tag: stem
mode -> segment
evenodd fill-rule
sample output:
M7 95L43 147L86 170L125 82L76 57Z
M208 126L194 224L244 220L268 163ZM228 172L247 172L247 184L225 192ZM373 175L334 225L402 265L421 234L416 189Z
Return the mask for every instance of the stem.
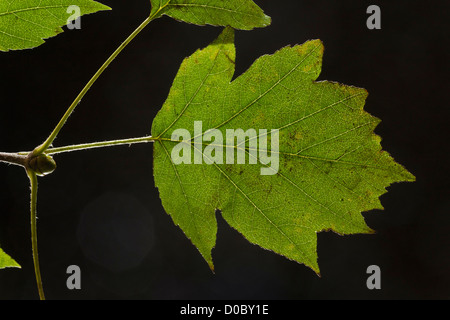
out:
M154 13L156 14L151 15L129 36L114 52L105 62L101 67L90 80L83 89L70 106L46 141L41 145L34 150L34 154L38 155L46 151L54 141L69 117L85 95L100 76L104 71L126 46L145 28L145 26L153 20L158 12Z
M38 182L36 173L29 168L29 159L33 156L38 156L48 150L47 154L54 154L79 150L106 147L117 145L143 143L155 141L152 137L147 137L110 141L76 145L57 148L49 148L70 116L82 99L101 75L122 51L150 22L156 18L165 5L148 16L141 24L113 53L104 63L89 81L72 103L50 135L43 143L31 152L25 153L6 153L0 152L0 162L17 165L25 167L28 176L30 181L31 195L30 205L31 217L31 231L33 260L36 279L40 299L45 300L42 280L40 272L38 252L36 216L37 208L37 196Z
M36 210L37 204L37 194L38 182L36 174L30 170L27 170L27 173L30 180L31 194L31 202L30 206L31 210L31 233L32 247L34 267L38 290L40 299L45 300L43 285L40 272L38 252L37 233L37 227L36 223L37 219L36 215L37 209Z
M44 152L49 155L75 151L91 149L107 147L123 145L130 145L144 143L154 142L156 139L150 136L146 137L134 138L126 139L97 142L84 144L80 144L67 146L54 148L49 148Z
M26 165L27 158L26 155L23 155L15 153L8 153L0 152L0 162L11 164L12 164L25 167Z

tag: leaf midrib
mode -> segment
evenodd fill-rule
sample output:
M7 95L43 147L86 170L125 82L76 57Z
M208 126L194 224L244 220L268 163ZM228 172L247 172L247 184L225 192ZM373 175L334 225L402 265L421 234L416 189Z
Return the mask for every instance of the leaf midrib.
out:
M247 201L259 211L267 221L268 221L284 236L297 247L297 245L275 224L264 213L237 185L220 167L220 166L212 161L212 159L209 159L210 161L219 172L245 197ZM281 177L301 192L319 206L326 210L330 212L337 218L339 218L338 213L333 210L332 209L315 198L307 192L296 183L281 173L277 171L277 175ZM361 194L356 193L340 182L333 179L327 175L325 175L329 178L336 184L337 184L344 188L349 192L362 198ZM386 168L371 166L364 164L357 164L348 162L340 161L336 162L342 163L346 163L350 165L358 165L366 167L376 168L382 170L386 170ZM295 156L307 159L308 161L313 162L310 160L324 160L306 156L301 156L297 154L290 154L291 156ZM351 219L347 219L345 216L341 215L343 217L347 224L355 226L355 223ZM180 143L180 141L175 141L163 138L158 141L163 145L163 141L168 142ZM253 155L248 151L253 149L250 148L238 148L247 152L248 155L251 156ZM167 150L164 146L168 158L173 167L174 165L170 156L168 155ZM191 143L190 145L199 152L201 151ZM318 166L313 163L320 172L323 173ZM178 175L179 183L182 184L181 179ZM267 167L269 165L264 165ZM203 142L202 145L205 145ZM205 144L210 145L212 144ZM172 169L176 170L175 168Z
M348 161L337 159L332 159L313 156L304 155L300 155L300 154L281 151L276 152L271 150L257 149L252 148L245 146L246 147L231 146L222 144L218 144L202 142L201 144L204 146L213 146L227 148L231 147L237 150L250 151L264 151L276 153L282 155L296 157L311 160L315 160L320 161L337 163L346 165L357 166L365 168L370 168L374 169L385 170L389 168L385 167L376 166ZM176 143L186 143L192 146L195 146L193 141L173 140L170 138L164 138L158 137L160 138L155 138L155 141L162 141Z

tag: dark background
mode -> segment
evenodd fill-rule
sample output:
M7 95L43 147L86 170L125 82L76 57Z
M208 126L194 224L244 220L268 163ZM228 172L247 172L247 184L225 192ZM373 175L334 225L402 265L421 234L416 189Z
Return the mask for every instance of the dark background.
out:
M330 80L365 88L370 92L365 109L383 120L375 132L383 137L382 146L417 177L417 182L392 185L381 200L386 210L364 213L368 225L378 232L374 235L340 236L331 232L320 233L317 239L321 279L308 268L250 244L218 216L219 226L217 244L213 254L217 273L212 274L202 257L162 208L153 180L151 144L78 152L55 156L59 168L53 174L40 179L38 205L38 234L42 274L47 298L52 299L450 299L450 206L448 178L449 46L448 1L353 1L259 0L255 1L274 19L269 28L236 32L237 74L243 73L256 58L290 44L300 44L310 39L320 38L326 47L320 80ZM82 17L82 29L64 32L36 49L0 54L0 150L10 152L31 150L45 139L83 86L113 51L147 16L150 8L148 0L102 0L114 10ZM150 135L152 120L165 100L182 59L210 43L220 32L222 28L193 26L164 17L151 23L113 63L83 100L55 142L55 146ZM21 168L0 165L0 246L22 265L22 269L8 269L0 271L0 299L38 299L31 256L28 179ZM66 267L74 264L82 268L82 290L69 291L66 286ZM380 5L382 12L382 30L368 30L366 9L371 4ZM366 268L374 264L381 267L382 290L368 290Z

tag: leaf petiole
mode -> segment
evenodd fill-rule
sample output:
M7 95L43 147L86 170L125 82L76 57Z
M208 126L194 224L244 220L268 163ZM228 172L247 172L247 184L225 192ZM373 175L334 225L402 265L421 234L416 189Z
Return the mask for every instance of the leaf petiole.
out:
M68 119L82 99L96 81L100 76L115 59L126 46L154 19L157 18L158 11L152 14L146 19L142 23L113 53L105 62L89 81L82 90L69 107L55 128L47 139L39 146L33 151L35 155L43 154L50 146L56 138L62 128L65 124Z
M116 146L125 145L129 145L145 143L153 142L157 140L154 137L149 136L145 137L133 138L126 139L105 141L101 142L97 142L82 144L73 145L53 148L50 148L45 151L46 154L50 155L68 152L78 151L90 149L109 147Z

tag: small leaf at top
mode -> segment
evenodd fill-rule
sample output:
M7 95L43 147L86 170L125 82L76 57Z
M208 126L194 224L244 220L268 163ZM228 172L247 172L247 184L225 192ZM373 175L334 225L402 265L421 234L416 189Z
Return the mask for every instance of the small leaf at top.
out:
M68 10L70 6L77 6L80 10L80 16L104 10L110 10L110 8L100 3L90 0L0 0L0 51L16 50L33 48L43 44L45 39L55 36L63 31L61 27L67 24L69 19L73 15L75 11Z
M274 54L261 57L243 74L232 81L235 65L234 34L232 28L226 28L216 41L183 61L167 99L151 126L154 139L154 177L164 208L213 268L211 251L215 245L217 226L215 215L218 209L226 221L253 243L308 266L319 274L317 255L317 232L331 230L340 234L371 233L371 229L366 225L362 212L382 208L379 198L391 183L403 181L414 181L414 176L394 161L390 155L381 149L380 138L372 132L380 121L363 110L367 90L326 81L316 81L321 71L323 48L321 41L315 40L291 47L285 47Z
M21 268L21 266L7 254L0 248L0 269L9 268Z
M178 20L198 25L230 26L236 29L249 30L256 28L269 26L271 22L271 18L264 14L263 10L256 5L252 0L160 0L151 0L152 9L151 14L157 17L162 15L166 15Z

